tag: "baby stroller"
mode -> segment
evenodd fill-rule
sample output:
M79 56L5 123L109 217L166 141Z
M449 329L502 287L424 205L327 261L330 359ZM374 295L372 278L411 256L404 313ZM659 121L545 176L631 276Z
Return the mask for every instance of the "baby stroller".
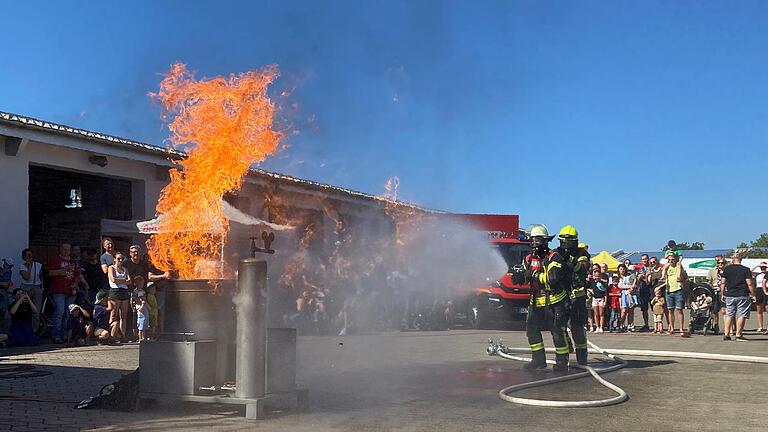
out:
M696 331L700 331L703 335L719 333L719 324L720 298L718 290L713 289L711 285L703 283L694 288L691 294L690 311L690 325L689 323L690 334L695 334Z

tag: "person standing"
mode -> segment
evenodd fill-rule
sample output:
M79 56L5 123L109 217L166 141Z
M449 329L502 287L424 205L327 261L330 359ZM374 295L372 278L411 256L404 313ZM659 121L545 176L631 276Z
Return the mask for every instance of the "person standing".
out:
M718 320L716 330L724 328L719 323L724 319L725 313L725 307L721 299L722 297L721 284L722 272L727 264L725 257L721 255L715 257L716 266L708 271L707 278L708 283L712 286L713 290L716 295L716 299L717 305L715 309L717 310L717 318Z
M768 299L768 274L766 274L762 281L762 286L761 288L765 299ZM766 329L763 333L764 335L768 335L768 329ZM764 307L768 312L768 308L767 310L765 305Z
M614 333L619 333L623 331L621 324L621 301L622 291L618 284L618 278L613 278L612 282L609 284L608 291L609 322L609 332Z
M636 270L636 278L638 289L637 297L642 316L645 324L640 329L641 332L646 332L650 331L649 324L649 306L650 302L654 296L653 287L650 282L648 276L651 270L650 259L646 253L641 256L641 261L640 265L635 266Z
M96 295L99 291L106 289L105 280L105 275L101 268L97 249L93 248L87 248L84 252L84 257L80 262L80 266L83 270L83 275L89 287L89 289L87 297L89 302L94 303Z
M50 287L53 303L53 333L52 335L54 343L62 343L64 335L64 327L68 305L74 302L77 289L77 283L79 279L79 266L70 259L70 244L64 242L59 249L59 254L50 261L49 265Z
M756 301L754 283L750 269L745 266L741 265L742 257L737 253L732 254L732 262L723 269L721 281L721 295L726 307L726 314L724 320L724 340L731 340L731 334L732 330L731 325L734 318L736 322L735 340L740 341L746 341L743 335L743 331L746 320L749 316L751 304Z
M166 290L169 283L168 281L171 280L171 271L163 271L157 268L149 262L148 282L153 282L156 291L155 295L157 303L157 325L153 332L156 338L164 331L165 304L166 302Z
M598 333L602 333L605 326L605 313L604 313L608 291L608 284L601 279L601 271L599 266L593 266L591 276L589 279L589 285L592 292L592 305L595 327L594 332Z
M127 260L122 264L128 271L129 275L133 280L137 276L141 277L146 281L148 280L149 266L146 260L142 257L141 248L139 245L134 244L129 247L129 255Z
M109 297L112 304L112 315L110 320L119 324L114 328L120 332L123 343L128 340L127 326L129 317L130 303L131 294L130 296L129 286L131 280L127 270L123 265L125 258L122 252L117 251L114 256L114 264L109 266L107 274L109 279ZM111 337L117 339L116 331Z
M563 285L567 281L565 260L555 251L549 249L548 244L552 238L543 225L537 225L532 228L530 233L532 249L531 253L526 256L523 262L523 279L531 284L532 293L526 325L526 329L528 340L532 353L532 361L524 366L529 370L542 369L546 368L546 358L541 331L548 326L552 335L555 348L556 360L553 370L557 372L566 372L568 368L569 351L567 339L567 324L568 320L567 303L568 289Z
M149 307L146 301L145 292L140 289L136 289L136 298L137 296L135 307L137 318L136 327L138 331L138 341L142 341L146 340L147 331L150 329L149 322Z
M668 322L669 324L667 334L673 334L676 320L679 322L681 335L685 336L683 310L684 306L683 283L685 278L685 274L677 254L671 251L667 251L666 256L668 263L664 268L663 273L663 280L666 286L665 302L668 310Z
M647 280L651 288L654 292L654 297L656 289L660 290L662 297L666 298L666 286L663 282L663 276L664 266L660 262L659 258L655 257L649 257L649 263L650 267L646 275ZM668 319L668 314L666 304L664 304L663 307L664 311L663 315L664 319Z
M587 294L587 279L590 263L590 257L587 251L578 247L579 243L577 230L570 224L561 229L558 235L560 246L555 250L563 258L567 264L564 284L569 292L570 302L569 322L578 365L586 365L588 360L587 341L585 328L588 316L588 309L586 304Z
M763 261L751 269L755 281L755 285L756 305L755 303L758 327L756 331L760 333L764 332L766 329L764 325L764 313L766 310L766 300L768 300L768 296L766 296L762 287L765 285L765 279L768 274L768 263Z
M662 318L664 314L665 310L664 305L665 300L659 287L654 291L655 297L651 300L651 304L654 316L654 334L661 334L663 331L663 322Z
M105 252L100 256L99 260L102 271L104 275L104 286L108 286L108 267L114 264L114 247L112 239L108 237L104 237L102 241L102 246Z
M636 280L634 275L630 274L625 264L619 264L617 271L617 282L618 286L621 290L620 304L621 308L621 328L631 332L635 332L634 319L634 309L637 304L637 297L635 293L636 287Z
M24 290L35 307L35 312L32 319L32 327L36 332L39 327L40 318L39 313L42 307L43 295L43 285L42 270L43 266L41 263L34 260L33 252L28 247L21 252L22 263L20 269L21 283L20 288Z
M131 282L129 286L134 292L139 289L143 290L148 279L149 269L149 265L142 255L141 246L134 244L129 247L129 253L128 258L122 263L128 272ZM136 317L137 310L133 307L129 309L129 318L127 322L128 334L137 336L136 327L137 320Z

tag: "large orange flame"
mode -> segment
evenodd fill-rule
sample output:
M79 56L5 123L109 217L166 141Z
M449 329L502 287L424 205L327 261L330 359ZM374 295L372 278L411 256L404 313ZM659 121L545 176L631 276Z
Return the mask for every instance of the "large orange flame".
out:
M228 221L222 215L221 200L224 194L238 190L251 165L274 153L283 135L273 129L274 105L267 95L267 88L278 76L277 66L272 65L259 70L208 79L196 80L183 63L175 63L162 81L158 92L149 95L161 103L171 136L170 141L176 146L186 146L188 157L180 162L181 169L170 169L170 182L161 193L157 208L160 218L159 232L148 243L152 263L162 270L177 269L180 278L222 277L223 269L217 264L221 258L221 250L228 231Z

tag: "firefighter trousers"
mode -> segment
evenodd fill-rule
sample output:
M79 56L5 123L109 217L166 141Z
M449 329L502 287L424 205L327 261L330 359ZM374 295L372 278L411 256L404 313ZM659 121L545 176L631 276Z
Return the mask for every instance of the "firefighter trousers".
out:
M585 327L588 317L588 310L586 304L586 297L584 296L572 300L571 307L569 314L569 321L578 363L581 364L586 364L587 360L587 341Z
M567 324L568 320L567 309L565 299L545 307L537 307L530 304L526 325L526 331L529 344L532 352L533 364L538 365L542 365L546 364L546 359L542 335L542 330L548 328L552 336L556 354L556 363L562 365L568 365L569 350L567 340Z

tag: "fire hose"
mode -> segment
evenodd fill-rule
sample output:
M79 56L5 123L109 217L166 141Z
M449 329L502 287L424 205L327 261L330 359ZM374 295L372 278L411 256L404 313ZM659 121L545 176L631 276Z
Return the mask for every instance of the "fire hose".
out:
M573 408L598 407L618 404L630 399L624 390L602 378L600 374L616 371L628 365L627 361L616 355L621 355L682 358L753 363L768 364L768 357L704 353L677 351L664 351L621 349L604 350L593 343L588 341L590 348L589 353L601 354L616 362L611 366L596 368L586 365L571 364L584 372L565 375L509 386L500 390L498 394L501 399L512 403L533 406ZM526 398L511 396L512 393L522 390L581 378L590 375L605 387L615 392L617 396L605 399L576 401L562 401ZM489 345L486 351L488 355L498 355L502 358L530 363L531 358L513 355L509 353L530 353L530 348L518 348L506 347L501 340L495 341L489 337ZM547 360L547 364L554 364L554 360ZM553 352L551 348L546 352Z

